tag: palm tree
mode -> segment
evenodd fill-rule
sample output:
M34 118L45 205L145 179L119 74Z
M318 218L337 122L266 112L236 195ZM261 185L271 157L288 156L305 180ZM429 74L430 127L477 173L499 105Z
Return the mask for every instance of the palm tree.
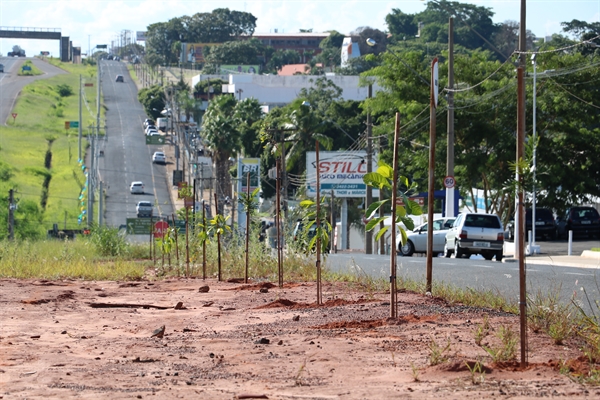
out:
M296 101L293 105L295 109L289 114L289 120L288 129L292 129L292 134L285 138L286 147L290 146L286 151L286 169L289 170L295 167L299 170L305 170L306 152L314 150L317 141L327 150L331 149L333 142L332 138L320 132L324 129L323 121L310 107Z
M237 103L234 116L237 121L238 130L240 131L241 143L243 151L244 157L260 157L262 150L262 146L258 137L258 133L263 116L260 104L255 98L248 98Z
M207 148L212 152L216 170L216 192L220 198L231 197L231 177L229 173L230 162L229 159L237 154L241 148L241 135L234 117L235 106L237 102L234 97L227 95L216 96L211 102L203 118L202 133Z

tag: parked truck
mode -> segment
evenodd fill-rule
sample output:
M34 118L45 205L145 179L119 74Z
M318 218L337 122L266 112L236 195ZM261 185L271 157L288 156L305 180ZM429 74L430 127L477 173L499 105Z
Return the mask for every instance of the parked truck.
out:
M157 125L158 130L165 132L167 132L169 120L168 118L157 118Z

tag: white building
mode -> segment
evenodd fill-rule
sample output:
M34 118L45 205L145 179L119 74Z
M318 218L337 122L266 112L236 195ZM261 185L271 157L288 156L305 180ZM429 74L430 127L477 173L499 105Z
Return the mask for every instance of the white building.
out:
M289 76L242 74L229 75L197 75L192 78L192 86L203 80L220 78L229 84L223 85L223 93L233 93L238 99L255 98L262 104L270 107L288 105L299 96L301 89L307 89L314 86L314 82L320 76L300 75ZM343 90L341 96L343 100L350 100L361 101L367 98L368 86L360 86L359 76L327 75L325 76ZM377 84L373 84L373 93L382 90Z

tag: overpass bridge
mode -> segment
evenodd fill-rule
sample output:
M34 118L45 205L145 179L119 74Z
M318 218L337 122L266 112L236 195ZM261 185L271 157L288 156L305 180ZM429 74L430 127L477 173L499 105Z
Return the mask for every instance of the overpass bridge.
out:
M60 40L60 57L62 62L67 62L72 60L73 53L72 43L68 36L62 36L61 29L59 28L48 28L26 27L14 27L0 26L0 38L31 39Z

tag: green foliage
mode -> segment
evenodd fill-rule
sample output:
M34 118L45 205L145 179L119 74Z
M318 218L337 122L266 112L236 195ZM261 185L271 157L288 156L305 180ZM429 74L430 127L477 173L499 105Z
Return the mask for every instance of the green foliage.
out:
M234 117L237 102L235 98L231 96L220 95L211 100L208 108L204 116L201 130L206 147L213 152L216 166L216 179L218 187L223 188L231 188L231 177L229 173L229 158L237 154L241 147L241 134L239 130L237 121ZM228 193L228 189L223 189L224 193Z
M306 245L301 246L301 250L308 254L312 252L316 251L317 241L320 240L320 252L324 255L328 253L324 250L329 248L330 236L332 229L331 225L328 220L327 216L326 197L321 197L317 225L317 203L312 200L304 200L300 202L303 228L299 238L297 240L301 243Z
M213 98L218 95L222 94L222 85L227 83L219 78L210 78L205 80L200 80L194 87L194 96L196 97L203 96L207 96L207 100L209 95ZM209 91L212 86L212 93Z
M121 257L125 256L128 250L128 244L126 238L118 232L120 229L106 226L93 226L87 240L95 247L97 252L102 256L113 257Z
M491 356L494 362L506 362L514 360L516 354L519 336L508 326L501 325L497 333L497 336L500 340L501 343L497 346L491 347L483 346L484 350Z
M146 45L148 60L154 66L177 62L180 48L179 43L224 43L243 36L252 36L256 25L256 19L252 14L239 11L231 11L226 8L218 8L209 13L197 13L193 15L173 18L168 21L151 24L147 27L146 40Z
M14 175L14 169L8 164L4 162L0 161L0 181L4 181L5 182L10 180Z
M164 110L166 103L164 91L162 87L158 85L154 85L147 88L142 88L138 93L138 99L144 108L147 115L154 119L162 116L161 111Z
M403 200L405 206L396 205L396 219L393 226L399 228L402 244L406 243L407 239L407 235L405 229L398 224L402 223L409 230L414 230L414 221L408 215L413 215L417 216L422 214L422 209L415 201L409 200L410 194L416 191L416 187L415 183L409 183L408 178L401 176L399 180L397 197ZM379 166L375 172L368 173L363 176L363 180L366 185L382 190L387 189L393 189L393 169L383 161L379 161ZM365 212L365 216L369 221L366 226L366 230L370 231L379 226L379 223L386 219L386 217L373 217L381 207L392 203L390 198L379 201L373 202ZM390 227L386 226L379 230L375 238L377 241Z
M56 90L58 94L62 97L67 97L73 95L73 91L72 87L67 84L60 84L56 86Z
M284 66L290 64L297 64L301 62L301 57L298 51L292 50L287 50L277 49L269 58L269 60L266 66L266 72L269 72L275 74ZM307 71L299 71L303 74Z
M205 58L206 64L223 65L252 65L259 64L258 56L264 53L264 46L258 39L252 38L254 39L239 41L230 41L212 47L209 54Z
M221 214L217 214L210 220L207 231L208 235L214 236L215 235L222 235L226 233L231 231L231 227L227 223L229 216L225 217Z
M322 40L319 46L322 49L330 49L332 48L338 50L341 48L345 35L342 34L334 30L332 30L326 38Z
M451 345L450 338L447 338L447 342L445 346L442 346L435 341L433 337L428 345L430 351L429 358L429 364L432 366L438 365L448 360L448 356L447 353L451 350Z

